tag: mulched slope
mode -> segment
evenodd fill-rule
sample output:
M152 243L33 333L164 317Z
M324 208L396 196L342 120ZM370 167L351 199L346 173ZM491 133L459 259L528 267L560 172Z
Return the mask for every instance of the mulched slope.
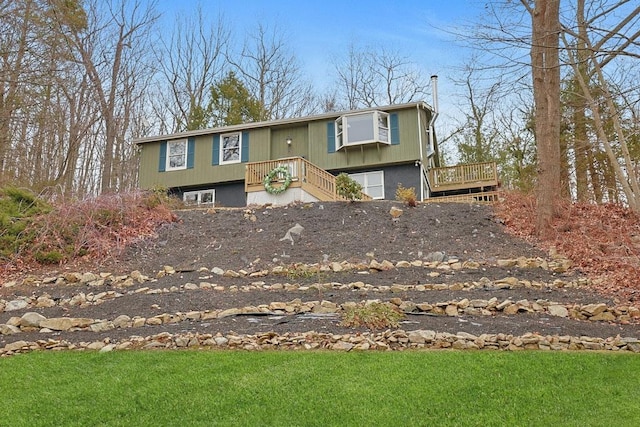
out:
M165 225L160 229L156 240L144 242L128 251L124 258L127 268L156 273L164 264L183 269L218 266L231 269L253 268L275 264L308 263L349 260L366 261L372 258L392 261L421 259L434 252L442 252L446 255L467 260L487 260L524 255L533 257L546 255L520 239L508 235L489 207L469 204L427 204L405 209L400 203L383 201L366 203L321 203L298 205L273 209L267 208L240 210L189 210L177 212L180 222ZM289 229L297 224L305 228L301 236L293 235L294 244L289 240L281 240ZM389 213L391 206L403 208L403 214L394 222Z
M491 207L466 204L426 204L410 209L393 202L317 203L277 208L190 210L178 211L179 222L162 225L156 236L132 246L117 263L103 264L94 272L128 273L136 269L153 279L167 265L177 272L121 289L106 282L102 285L77 284L63 285L46 284L37 278L0 289L0 299L7 301L23 297L47 295L56 302L80 293L96 295L102 292L117 292L122 295L98 305L28 308L0 313L0 325L34 310L47 318L66 317L114 320L120 315L150 317L158 315L229 309L296 300L303 302L322 301L337 304L374 299L389 301L396 299L417 304L445 304L453 300L539 300L583 304L602 303L612 306L621 304L616 298L602 296L586 288L520 287L513 289L483 287L473 290L433 290L393 292L393 284L422 285L493 282L514 277L522 282L549 284L557 279L572 283L581 277L579 272L554 273L545 269L497 265L498 260L521 257L549 259L546 254L525 241L507 233L500 221L495 218ZM18 340L64 339L72 342L123 341L133 335L146 336L162 333L253 334L272 331L276 333L315 331L337 334L366 332L364 328L353 329L340 326L336 316L309 318L296 315L234 315L229 317L201 320L187 319L167 324L115 329L101 332L23 332L12 335L0 335L0 347ZM624 322L584 321L522 311L511 315L496 313L492 315L408 315L400 325L399 329L476 334L486 333L562 335L602 337L640 337L638 324ZM301 265L347 261L365 264L375 261L431 261L435 258L477 262L476 268L440 269L422 267L396 268L384 271L368 270L305 272ZM212 272L216 269L252 272L271 270L277 266L291 270L291 274L258 276L222 277ZM348 284L360 281L382 289L342 289L336 284ZM403 213L395 222L389 213L391 206L402 208ZM220 286L219 290L188 287L203 282ZM305 229L285 240L287 232L297 224ZM65 273L49 271L46 275L54 277ZM162 293L149 293L148 289L166 290ZM314 285L332 283L336 286L320 287Z

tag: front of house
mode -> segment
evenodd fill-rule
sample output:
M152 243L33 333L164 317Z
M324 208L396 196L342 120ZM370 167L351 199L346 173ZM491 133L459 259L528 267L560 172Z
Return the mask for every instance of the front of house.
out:
M180 196L188 203L213 203L219 206L243 206L263 203L286 204L292 201L335 200L335 190L329 181L341 172L345 172L362 185L364 193L374 199L394 199L398 185L415 188L419 200L427 199L431 193L428 170L438 167L438 149L433 128L436 115L433 109L424 102L411 103L290 119L260 122L144 138L134 141L141 149L139 178L141 189L163 187ZM265 176L276 167L285 167L293 181L288 189L277 194L266 192L263 184ZM276 181L283 176L274 176Z

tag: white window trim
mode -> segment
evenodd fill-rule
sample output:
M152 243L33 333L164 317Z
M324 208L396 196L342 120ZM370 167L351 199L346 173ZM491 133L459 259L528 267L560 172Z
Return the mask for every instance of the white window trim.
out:
M219 159L219 165L241 163L242 155L242 132L233 132L220 135ZM224 161L224 138L233 135L238 135L238 160L232 160Z
M372 171L355 173L349 175L353 180L355 176L364 176L363 182L364 181L363 189L362 191L367 194L370 195L368 191L369 186L368 182L368 178L370 174L381 174L381 185L382 195L377 197L372 197L377 200L383 200L385 197L385 191L384 170L380 170L376 171Z
M209 205L214 205L215 203L215 189L208 189L206 190L193 191L185 192L183 194L183 200L186 204L187 202L187 197L191 195L196 195L196 205L206 204ZM202 202L202 195L207 193L210 193L212 197L211 198L212 202Z
M187 169L187 162L188 142L187 138L180 140L173 140L167 142L166 156L165 170L168 171L182 170ZM184 150L182 166L174 167L171 166L171 148L170 150L171 144L182 143L184 146Z
M335 122L335 132L336 150L351 146L366 145L366 144L379 143L391 145L390 125L389 123L391 114L378 110L364 113L354 113L341 116ZM350 117L361 116L365 115L371 115L373 130L373 138L369 140L358 141L354 142L349 142L348 122ZM381 116L382 117L386 118L387 123L386 132L386 141L383 141L380 136L380 128L379 124Z

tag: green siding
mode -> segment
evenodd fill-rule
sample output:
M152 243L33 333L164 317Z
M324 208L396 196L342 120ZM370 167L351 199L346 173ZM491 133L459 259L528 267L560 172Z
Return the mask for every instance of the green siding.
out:
M360 169L364 167L375 167L385 164L396 164L410 162L419 159L418 132L418 109L414 107L395 111L391 114L397 114L399 145L375 144L351 147L331 153L328 152L328 128L333 119L325 119L270 128L266 127L245 130L242 135L248 135L248 151L243 147L242 159L252 162L295 156L302 156L323 169L336 170ZM244 179L245 163L226 165L212 165L213 157L214 133L194 137L194 148L193 169L164 172L158 171L161 160L161 142L151 142L141 145L140 174L140 187L151 188L155 186L172 187L179 187L203 185L211 183L240 181ZM421 110L420 122L424 147L428 146L428 137L426 131L429 115ZM291 148L286 145L287 136L292 138Z
M309 142L308 125L306 124L301 126L299 125L295 127L272 129L271 132L271 159L276 159L281 158L298 156L307 158L309 154ZM291 138L292 142L291 146L288 146L286 142L287 138ZM269 160L265 158L259 160Z
M313 142L310 146L309 161L326 170L358 168L377 165L403 163L419 159L419 144L417 119L418 115L417 108L396 111L398 124L397 129L400 143L396 145L378 144L371 144L344 148L333 153L328 151L328 121L311 123L309 132L310 137ZM423 132L423 142L427 134Z

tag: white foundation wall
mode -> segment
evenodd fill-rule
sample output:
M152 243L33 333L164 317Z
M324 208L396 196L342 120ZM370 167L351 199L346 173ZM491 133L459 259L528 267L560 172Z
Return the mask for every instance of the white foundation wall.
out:
M247 194L247 205L261 205L270 204L276 206L280 206L287 205L294 202L300 202L307 203L320 201L318 199L306 192L300 188L289 188L283 193L276 195L270 194L265 191L251 192Z

